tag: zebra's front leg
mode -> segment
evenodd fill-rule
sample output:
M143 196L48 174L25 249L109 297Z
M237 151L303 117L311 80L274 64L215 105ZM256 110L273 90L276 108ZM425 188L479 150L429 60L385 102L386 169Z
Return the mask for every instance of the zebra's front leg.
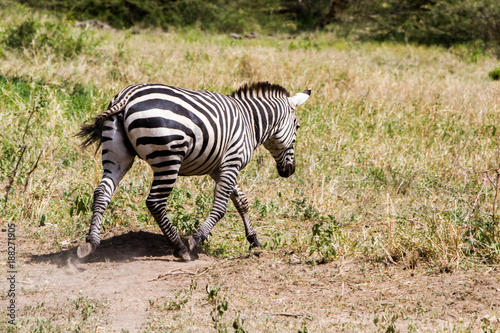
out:
M249 212L249 205L248 200L237 184L236 185L230 197L234 204L238 212L242 218L245 226L246 238L250 244L250 248L262 247L258 240L256 234L255 230L254 230L250 219Z
M187 237L187 244L189 248L189 252L193 251L196 246L207 238L211 230L215 225L225 214L227 208L227 204L230 196L233 191L236 184L236 174L228 171L226 174L216 175L211 175L216 182L214 193L214 199L211 211L208 217L201 227L197 230L193 236Z
M182 241L177 231L172 224L166 213L166 205L168 197L172 190L176 180L177 174L177 170L169 170L171 171L155 172L154 179L152 184L150 193L146 201L146 205L165 236L168 242L174 249L174 256L185 261L190 261L191 259L187 248Z

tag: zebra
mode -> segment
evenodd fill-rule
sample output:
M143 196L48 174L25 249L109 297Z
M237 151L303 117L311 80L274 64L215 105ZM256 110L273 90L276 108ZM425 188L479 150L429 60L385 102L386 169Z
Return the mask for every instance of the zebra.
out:
M194 90L153 83L130 85L119 92L111 101L106 111L96 116L91 124L83 124L77 136L82 138L83 149L97 142L102 148L103 176L94 193L90 228L85 242L77 248L78 257L83 258L94 252L100 242L102 216L118 184L131 167L136 155L148 163L154 173L149 195L146 200L147 207L165 236L168 244L174 249L173 255L184 261L192 260L190 254L196 246L207 238L212 228L225 214L229 197L234 204L244 223L246 236L251 248L261 247L250 219L248 199L238 185L237 178L239 173L249 162L254 151L261 145L269 151L275 160L280 177L290 177L295 171L295 161L294 150L299 123L294 110L310 97L310 88L292 96L282 86L265 82L244 85L229 95L201 90ZM214 198L210 214L204 222L192 235L182 239L166 214L166 203L178 176L208 175L215 181Z

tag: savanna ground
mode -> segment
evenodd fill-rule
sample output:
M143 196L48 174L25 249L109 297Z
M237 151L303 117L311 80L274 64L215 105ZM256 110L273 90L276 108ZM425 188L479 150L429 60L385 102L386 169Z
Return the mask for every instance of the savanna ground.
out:
M273 332L378 331L494 332L500 329L500 250L497 201L500 161L498 141L500 85L488 78L488 72L498 66L495 50L477 49L470 45L447 48L373 42L358 42L338 37L334 32L235 40L223 35L209 35L194 29L170 32L154 31L83 30L47 14L34 14L24 7L1 8L0 108L2 226L0 244L3 253L7 253L8 224L16 224L16 327L7 323L8 284L3 277L1 330L26 332L201 331ZM144 203L153 173L139 159L122 182L105 214L102 245L95 255L81 262L75 257L76 246L84 240L91 214L92 194L101 177L100 157L91 149L83 151L74 135L81 124L105 108L113 95L129 83L150 82L229 93L244 83L262 80L280 84L293 93L312 87L312 96L298 111L297 172L289 179L279 179L273 161L264 149L259 149L238 180L252 203L251 216L264 249L249 253L242 224L232 203L207 242L198 249L198 259L188 263L174 261ZM213 184L209 178L180 178L169 202L169 215L182 234L190 234L209 213ZM1 263L7 273L7 255Z

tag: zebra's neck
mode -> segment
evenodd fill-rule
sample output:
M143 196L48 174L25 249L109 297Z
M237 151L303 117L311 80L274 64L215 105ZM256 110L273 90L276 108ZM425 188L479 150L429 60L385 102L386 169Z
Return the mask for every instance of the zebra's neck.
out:
M282 101L278 100L271 100L250 99L246 100L236 100L242 112L241 113L244 119L247 134L247 138L251 141L250 144L254 150L272 136L277 125L281 119Z

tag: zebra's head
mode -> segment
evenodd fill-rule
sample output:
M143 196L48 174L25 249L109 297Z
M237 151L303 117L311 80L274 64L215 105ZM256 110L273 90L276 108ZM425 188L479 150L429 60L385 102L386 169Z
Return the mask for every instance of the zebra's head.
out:
M274 134L267 140L263 144L266 149L270 151L276 162L278 172L281 177L290 177L295 171L295 158L294 151L296 140L297 131L299 127L299 123L295 111L296 107L304 103L310 97L311 89L306 90L291 97L287 97L288 101L288 104L285 108L283 117L279 123Z

